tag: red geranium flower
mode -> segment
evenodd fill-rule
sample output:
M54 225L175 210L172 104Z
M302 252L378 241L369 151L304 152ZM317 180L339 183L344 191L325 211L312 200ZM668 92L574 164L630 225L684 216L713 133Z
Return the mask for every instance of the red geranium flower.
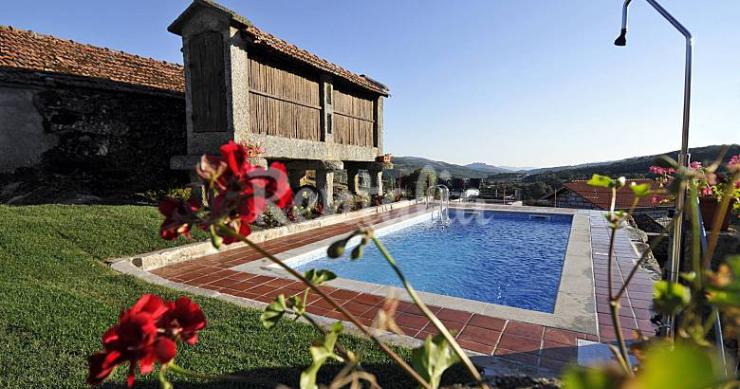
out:
M198 338L197 332L206 327L206 318L199 305L195 303L187 297L180 297L174 302L168 302L167 305L169 309L167 314L161 319L162 327L175 336L179 336L186 343L193 345L197 342Z
M152 371L155 362L166 363L174 358L176 351L175 342L171 339L159 336L157 322L169 309L159 297L151 295L144 295L136 302L132 308L121 313L118 323L106 331L102 339L104 351L90 357L89 361L90 369L87 382L92 385L100 384L119 364L129 362L129 372L127 382L129 387L133 386L137 363L141 374L147 374Z
M159 203L159 212L166 217L161 226L160 235L163 239L168 240L176 239L179 235L183 235L189 238L191 225L198 219L195 214L200 208L200 202L193 200L186 201L170 198L166 198Z
M292 200L292 194L288 181L285 166L280 163L272 163L268 169L250 163L249 158L260 154L262 149L252 146L244 146L232 140L220 147L220 157L204 155L195 170L206 185L206 201L208 205L207 212L201 212L201 203L194 201L180 201L166 198L160 205L160 212L166 217L160 229L162 238L170 240L182 235L189 237L191 225L199 225L204 231L215 225L227 225L243 236L249 235L251 231L249 225L255 222L259 216L265 212L269 204L273 203L280 208L285 208ZM238 241L231 236L222 236L224 245ZM212 233L221 234L217 228Z

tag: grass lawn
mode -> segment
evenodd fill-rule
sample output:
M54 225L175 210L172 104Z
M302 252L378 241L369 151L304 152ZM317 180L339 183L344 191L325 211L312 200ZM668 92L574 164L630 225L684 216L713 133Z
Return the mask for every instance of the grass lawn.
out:
M166 242L158 238L158 228L161 220L155 208L140 206L67 206L46 205L20 207L0 206L0 387L26 388L35 387L83 387L87 371L87 356L100 348L100 336L116 319L121 309L131 304L143 293L155 293L167 298L175 298L179 293L112 271L102 263L102 259L152 251L184 242ZM201 334L199 343L192 347L180 347L177 360L180 365L197 371L215 373L246 372L296 387L299 373L310 361L308 346L317 334L310 326L285 322L272 331L264 330L259 323L259 311L242 308L213 299L194 297L206 314L209 325ZM348 348L362 354L366 369L375 373L384 387L413 387L412 383L367 340L346 336L340 341ZM177 387L224 386L178 380L173 381ZM157 386L155 375L136 380L139 386ZM124 369L119 369L110 386L124 386ZM400 350L401 354L408 358L409 350Z

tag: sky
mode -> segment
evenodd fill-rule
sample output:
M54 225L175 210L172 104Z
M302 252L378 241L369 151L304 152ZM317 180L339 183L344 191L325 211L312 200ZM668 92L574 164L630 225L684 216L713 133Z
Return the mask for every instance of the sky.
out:
M670 151L680 148L682 111L684 51L684 39L644 1L638 0L631 5L627 47L614 47L613 42L620 30L621 0L486 0L472 1L388 0L361 1L221 0L222 4L251 20L258 27L357 73L366 74L388 85L392 95L384 104L385 151L398 156L419 156L455 163L485 162L493 165L543 167L609 160ZM167 61L182 63L180 38L165 29L189 4L187 0L65 1L0 1L0 23ZM736 28L740 0L663 0L663 5L695 35L690 147L724 143L740 143L740 28Z

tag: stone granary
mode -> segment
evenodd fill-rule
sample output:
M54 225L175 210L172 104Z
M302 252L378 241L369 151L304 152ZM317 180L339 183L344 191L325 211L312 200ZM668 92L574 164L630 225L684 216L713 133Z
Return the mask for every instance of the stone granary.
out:
M291 183L295 188L308 169L315 171L317 188L327 204L332 201L334 173L338 170L347 170L349 189L356 192L358 175L362 169L368 171L371 177L371 191L382 194L383 146L383 99L388 96L388 88L366 76L353 73L258 29L245 18L211 1L196 0L169 26L168 31L182 36L186 86L187 155L172 157L173 169L191 169L202 153L214 153L219 145L229 140L261 146L265 151L263 162L281 161L286 164Z

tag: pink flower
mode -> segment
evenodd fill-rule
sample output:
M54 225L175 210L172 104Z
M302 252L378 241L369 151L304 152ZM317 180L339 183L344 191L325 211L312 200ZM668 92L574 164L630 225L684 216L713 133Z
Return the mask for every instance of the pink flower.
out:
M729 162L728 161L728 166L740 165L740 154L735 154L737 155L732 156Z
M650 172L657 175L667 175L675 173L675 169L671 168L666 168L658 166L650 166L649 169Z
M732 171L730 172L735 172L740 171L740 154L739 154L732 156L727 165L728 170Z
M702 169L702 163L698 161L694 161L690 163L689 167L692 169L697 170Z

